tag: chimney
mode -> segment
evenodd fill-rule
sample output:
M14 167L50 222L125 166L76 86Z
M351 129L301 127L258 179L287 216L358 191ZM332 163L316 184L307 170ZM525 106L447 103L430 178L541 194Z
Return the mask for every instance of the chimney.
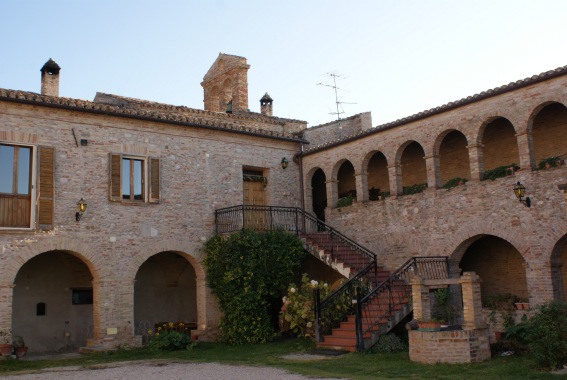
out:
M41 70L41 95L45 95L59 97L59 76L60 66L54 61L50 58L44 65Z
M272 106L273 100L268 94L267 91L264 96L260 99L261 107L261 114L264 115L269 116L273 116L273 110Z

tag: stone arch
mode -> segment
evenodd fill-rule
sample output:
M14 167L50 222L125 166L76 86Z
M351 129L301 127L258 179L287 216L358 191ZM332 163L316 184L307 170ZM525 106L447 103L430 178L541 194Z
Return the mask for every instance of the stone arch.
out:
M396 155L396 164L400 166L401 176L401 186L404 187L421 184L428 182L427 175L427 171L425 157L425 150L421 144L414 140L409 140L400 146Z
M519 164L520 162L519 150L516 136L517 130L515 126L507 119L503 117L493 117L486 120L479 129L478 139L483 148L483 167L487 170L493 169L497 167L512 164L512 163Z
M336 165L333 171L334 173L336 170L336 174L332 177L338 182L336 182L338 198L350 196L356 199L357 196L356 191L356 183L355 174L356 174L354 166L351 161L347 159L343 159Z
M455 129L448 129L439 134L434 145L434 155L438 157L439 164L438 167L441 184L445 183L451 179L458 177L467 179L471 179L470 168L470 161L467 147L469 144L468 140L464 133Z
M307 177L308 179L309 193L307 198L311 200L310 205L313 212L319 220L325 221L325 210L328 205L326 184L327 180L327 176L322 168L317 167L311 169L308 173Z
M529 136L530 152L533 159L532 162L538 163L546 158L559 156L563 159L567 158L567 107L563 104L559 102L547 101L537 106L531 114L528 123L527 128Z
M89 246L88 242L60 237L53 237L48 240L46 239L31 243L21 250L10 260L5 264L4 271L6 280L10 282L14 281L18 272L24 264L33 258L43 253L53 251L64 251L80 259L88 268L93 276L93 282L106 275L104 266L102 262L102 257L93 248Z
M378 150L373 150L364 157L362 164L361 172L367 174L367 186L362 191L368 191L368 199L371 201L378 200L381 193L390 192L390 188L388 166L388 161L384 153Z
M551 270L551 276L553 292L553 298L562 301L567 301L567 234L564 234L557 242L554 246L552 251L550 260Z
M216 327L218 314L217 306L206 285L206 274L199 256L189 253L201 250L200 246L178 241L161 241L154 244L149 244L143 247L136 255L132 257L129 263L130 264L124 274L127 279L133 283L140 267L151 257L157 254L167 252L172 252L182 257L188 261L195 271L196 287L197 323L200 329L206 329L210 327Z

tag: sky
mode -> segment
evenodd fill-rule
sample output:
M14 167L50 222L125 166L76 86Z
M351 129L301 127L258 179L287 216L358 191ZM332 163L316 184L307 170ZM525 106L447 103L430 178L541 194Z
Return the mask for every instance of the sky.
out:
M60 65L60 96L90 100L99 92L203 109L202 79L220 53L242 56L248 60L249 110L260 112L260 98L267 92L273 99L274 116L307 121L310 127L338 119L332 73L336 76L340 117L344 118L363 112L371 112L374 127L534 75L567 65L567 0L289 0L281 1L229 0L0 0L0 24L2 28L0 47L0 88L40 92L40 69L50 57Z

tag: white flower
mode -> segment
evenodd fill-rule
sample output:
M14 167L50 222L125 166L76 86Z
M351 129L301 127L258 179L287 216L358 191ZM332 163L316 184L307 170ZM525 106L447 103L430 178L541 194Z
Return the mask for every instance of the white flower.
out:
M312 327L312 322L307 322L307 327L310 328Z
M310 282L312 287L316 287L318 285L318 281L314 280L310 280L312 281Z
M292 287L292 289L291 287L289 291L291 292L289 293L295 293L296 291L296 289Z

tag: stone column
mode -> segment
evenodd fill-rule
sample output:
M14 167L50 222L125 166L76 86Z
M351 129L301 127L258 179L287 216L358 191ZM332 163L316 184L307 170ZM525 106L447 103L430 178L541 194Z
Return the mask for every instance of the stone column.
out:
M305 210L308 212L314 214L313 205L313 190L312 186L308 185L306 185L303 190L304 194Z
M0 283L0 330L11 330L12 326L12 319L13 297L13 291L15 284L11 282L7 282L3 283Z
M516 134L519 157L520 162L519 163L520 168L526 170L530 170L536 167L535 157L532 153L530 147L530 137L527 131L523 131Z
M368 190L368 178L367 180L368 175L367 172L361 172L363 173L355 174L356 185L357 197L357 202L363 202L368 201L369 197Z
M441 186L440 181L439 158L438 154L424 157L426 164L426 168L428 188L435 189Z
M338 180L329 180L324 183L326 183L327 201L327 208L331 209L335 207L337 203L338 199Z
M483 150L482 152L483 144L473 144L467 146L469 157L470 172L471 180L481 180L484 169L483 164Z
M400 194L403 190L402 186L401 177L401 169L399 165L393 164L395 165L388 166L388 170L390 187L390 194L394 196Z
M465 272L461 278L460 282L461 284L463 299L463 330L472 330L486 327L486 323L483 318L482 311L480 280L479 276L474 272Z
M431 319L431 312L429 292L429 287L425 285L423 280L418 276L414 276L411 282L412 287L413 309L414 320L427 320Z

